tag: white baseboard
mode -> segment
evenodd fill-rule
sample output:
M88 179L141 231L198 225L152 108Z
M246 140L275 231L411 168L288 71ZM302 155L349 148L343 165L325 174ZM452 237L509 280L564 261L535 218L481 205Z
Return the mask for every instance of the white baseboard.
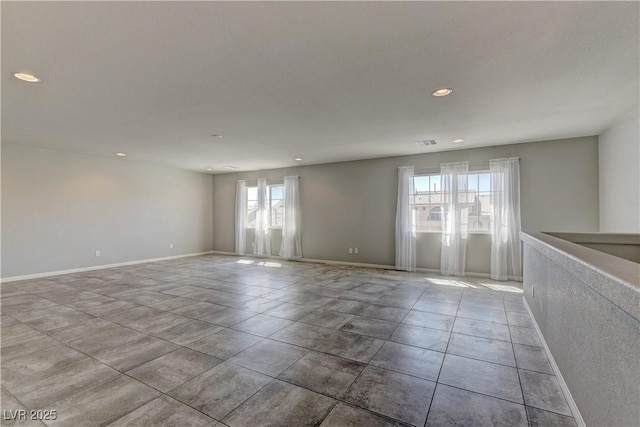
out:
M540 329L526 300L523 297L524 304L533 322L537 334L542 344L551 366L558 380L561 389L566 399L578 427L586 427L586 425L563 377L560 370L555 361L552 354Z
M167 260L182 258L205 255L215 253L212 251L202 252L194 253L172 256L140 260L94 266L63 270L48 272L25 275L8 277L0 279L1 283L32 279L48 277L74 273L112 268L116 267L127 266L146 263Z

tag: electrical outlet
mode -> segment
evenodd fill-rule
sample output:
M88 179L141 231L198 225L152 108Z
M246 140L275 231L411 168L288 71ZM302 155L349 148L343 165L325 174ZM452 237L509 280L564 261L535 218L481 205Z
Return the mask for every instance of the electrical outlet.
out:
M173 249L173 243L169 243L169 248L172 249Z
M353 254L353 248L349 248L348 251L349 254Z
M359 252L358 248L356 248L358 247L354 248L354 254L358 254Z
M100 250L96 250L95 253L95 257L99 257L101 256L101 252Z

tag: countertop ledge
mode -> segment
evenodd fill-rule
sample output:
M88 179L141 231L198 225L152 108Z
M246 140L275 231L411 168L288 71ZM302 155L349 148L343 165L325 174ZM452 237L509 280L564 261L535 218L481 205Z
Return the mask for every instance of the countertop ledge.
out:
M580 279L585 284L640 322L640 264L595 250L542 232L521 232L522 241L540 252Z

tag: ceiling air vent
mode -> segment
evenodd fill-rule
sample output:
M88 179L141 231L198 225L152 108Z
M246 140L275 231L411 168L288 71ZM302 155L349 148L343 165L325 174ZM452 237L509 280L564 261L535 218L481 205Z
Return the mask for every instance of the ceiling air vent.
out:
M420 147L424 147L437 144L437 141L435 140L419 140L421 141L416 141L415 144Z

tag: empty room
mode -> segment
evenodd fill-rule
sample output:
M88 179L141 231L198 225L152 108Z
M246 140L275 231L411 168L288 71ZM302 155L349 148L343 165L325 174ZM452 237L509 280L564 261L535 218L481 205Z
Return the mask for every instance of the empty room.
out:
M344 427L407 426L640 427L640 2L219 2L1 1L1 35L1 396L1 426L305 426Z

